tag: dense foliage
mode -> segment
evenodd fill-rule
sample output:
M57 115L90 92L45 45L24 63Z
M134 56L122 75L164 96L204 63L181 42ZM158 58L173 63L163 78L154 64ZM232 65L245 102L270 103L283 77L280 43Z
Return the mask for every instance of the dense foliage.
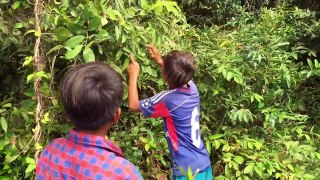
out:
M210 153L216 179L320 179L320 128L317 122L320 117L317 111L320 107L320 78L320 66L317 58L320 54L320 22L316 11L317 7L310 5L311 11L299 1L287 1L283 3L276 1L180 1L176 2L167 0L150 1L142 0L82 0L42 1L41 31L35 29L34 4L23 0L10 1L0 0L0 98L0 179L25 179L34 178L35 161L34 154L36 150L42 150L52 139L63 136L73 127L65 120L59 100L58 87L61 78L69 67L78 63L84 63L96 60L103 61L111 65L127 80L126 68L129 62L128 55L133 52L142 69L139 79L139 90L142 98L152 95L166 87L159 71L146 55L145 44L152 43L159 47L163 54L172 49L181 49L190 51L196 55L198 70L195 79L201 95L201 120L202 136ZM125 95L122 119L111 131L108 136L120 146L129 160L138 166L146 179L156 179L162 176L170 176L170 163L169 154L162 128L163 122L157 119L146 119L141 115L128 112ZM35 81L40 76L43 82L38 86L40 90L44 109L41 124L41 141L35 141L35 116L38 104L35 91ZM34 47L37 37L41 37L41 57L43 70L39 71L34 65ZM194 7L194 11L187 7Z

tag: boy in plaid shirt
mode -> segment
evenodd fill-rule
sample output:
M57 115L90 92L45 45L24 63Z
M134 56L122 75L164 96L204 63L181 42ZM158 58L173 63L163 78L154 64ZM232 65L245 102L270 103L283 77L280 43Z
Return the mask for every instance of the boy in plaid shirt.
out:
M71 130L67 138L58 138L51 142L44 150L41 155L36 167L36 179L40 180L57 179L93 179L97 180L106 179L113 179L117 180L128 179L142 179L142 178L137 168L125 158L120 148L112 142L105 138L108 130L119 120L121 112L120 108L123 97L123 86L121 77L116 71L109 66L101 62L93 62L91 63L77 65L69 70L62 80L60 88L61 98L67 118L71 120L75 126L75 129Z

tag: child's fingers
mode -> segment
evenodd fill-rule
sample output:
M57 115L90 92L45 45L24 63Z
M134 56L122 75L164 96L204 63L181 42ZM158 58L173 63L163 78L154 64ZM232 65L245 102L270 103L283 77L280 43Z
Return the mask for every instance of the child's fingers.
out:
M135 62L134 58L132 54L129 55L130 59L130 63L134 63Z
M153 51L157 48L153 45L148 44L147 46L148 50L149 50L153 52L155 52Z

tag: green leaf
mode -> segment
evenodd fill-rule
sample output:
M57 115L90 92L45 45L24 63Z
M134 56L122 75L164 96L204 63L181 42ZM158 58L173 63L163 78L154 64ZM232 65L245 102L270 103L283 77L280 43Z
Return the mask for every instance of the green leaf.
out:
M244 170L244 174L247 174L253 172L254 164L255 163L249 163Z
M263 177L263 172L261 168L257 166L255 166L254 169L257 174L261 177Z
M18 9L20 6L21 2L19 1L18 1L14 2L14 4L12 6L13 9Z
M311 179L315 179L316 177L310 174L304 174L303 177L303 179L308 179L306 180Z
M90 62L95 61L95 56L91 48L87 47L86 47L83 52L84 59L86 62Z
M188 179L192 179L193 175L193 174L192 170L190 166L188 166Z
M244 158L241 156L235 156L234 160L239 164L242 164L244 162Z
M64 27L59 27L55 29L54 30L54 31L56 35L56 39L59 41L65 41L72 35L68 29Z
M23 23L16 23L14 27L15 29L19 29L23 27Z
M84 26L83 24L79 24L75 23L77 24L72 23L68 23L67 25L68 29L69 30L74 33L79 34L84 32Z
M12 106L12 104L11 103L7 103L2 106L4 108L11 108Z
M229 82L231 80L234 75L230 70L227 74L226 78Z
M210 138L212 140L214 140L219 139L225 135L222 134L213 134L215 135L211 135Z
M6 134L7 132L8 127L7 122L4 118L5 117L1 117L0 122L2 128L5 132Z
M115 30L116 40L119 40L120 36L120 30L118 26L115 26Z
M225 144L222 149L222 151L224 151L228 152L230 149L230 148L229 144Z
M82 43L85 38L84 36L80 35L78 36L76 36L72 37L66 41L65 45L69 47L70 48L74 48L78 45Z
M91 31L95 30L101 25L101 21L100 17L96 17L98 16L94 17L89 21L88 30Z
M62 6L67 7L69 7L69 1L71 0L61 0L61 2Z
M180 166L178 166L178 168L182 174L186 177L188 176L187 172Z
M148 151L149 151L150 147L150 144L146 144L145 146L145 150Z
M106 13L109 17L111 20L117 20L117 18L115 12L112 8L113 7L109 6L106 11Z
M96 34L97 37L100 41L106 39L109 35L107 31L103 29L100 29L98 33L99 34Z
M291 164L287 164L287 167L293 172L294 172L294 168Z
M76 57L81 51L83 47L83 45L77 45L75 48L69 51L69 49L65 55L66 60L67 59L71 59Z
M89 20L92 16L93 15L91 11L90 10L88 5L85 5L83 11L83 18L85 21Z
M32 158L28 157L27 156L25 160L27 164L35 164L35 160Z
M59 45L56 46L52 48L51 48L47 54L49 54L60 49L64 47L65 46Z
M25 173L27 174L33 171L36 167L36 165L32 164L31 164L26 168Z

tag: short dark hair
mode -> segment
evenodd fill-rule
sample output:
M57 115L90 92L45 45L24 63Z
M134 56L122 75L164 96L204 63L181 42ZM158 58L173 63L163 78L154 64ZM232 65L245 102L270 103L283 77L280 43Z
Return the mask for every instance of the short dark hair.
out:
M73 67L67 72L61 82L60 87L61 98L67 118L70 119L78 130L98 130L103 125L110 121L116 111L121 105L123 98L123 85L121 76L113 69L108 65L101 62L92 62L85 64L80 64Z
M189 82L193 77L195 73L196 68L195 63L195 58L191 53L174 50L169 53L165 56L163 58L164 65L163 70L166 77L166 81L168 82L170 88L172 89L180 87L185 84Z

